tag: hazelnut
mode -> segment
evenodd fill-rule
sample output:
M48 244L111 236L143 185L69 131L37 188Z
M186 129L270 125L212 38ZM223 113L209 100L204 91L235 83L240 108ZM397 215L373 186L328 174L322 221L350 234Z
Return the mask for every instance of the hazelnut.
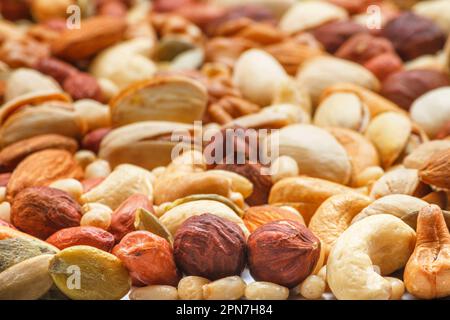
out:
M381 35L389 39L393 44L397 52L403 60L408 61L423 55L434 54L443 48L446 40L444 32L433 21L410 12L405 12L387 23L381 33Z
M341 45L354 35L361 33L366 33L369 31L365 27L357 23L348 21L338 21L325 24L313 30L312 32L314 36L324 47L329 53L333 53L341 47Z
M60 190L47 187L31 187L23 190L17 194L14 198L11 209L11 220L14 226L23 231L41 239L45 239L57 231L64 228L79 226L82 213L80 205L65 192Z
M211 214L205 214L192 217L186 220L176 232L174 243L174 254L175 260L180 269L188 275L200 276L213 280L235 275L240 275L245 266L245 258L246 254L244 234L239 226L232 222Z
M175 286L178 282L180 277L176 267L171 246L168 241L158 236L147 231L136 231L128 234L121 240L119 244L114 247L112 253L118 257L129 271L134 285L136 286L151 285L171 285Z
M381 94L401 107L407 110L411 107L412 103L418 98L424 94L434 89L450 85L450 81L447 75L441 72L432 70L410 70L408 71L402 71L391 74L388 78L386 78L382 84Z
M259 228L251 234L248 240L248 258L250 273L257 280L271 282L290 288L296 286L309 276L313 271L320 256L321 246L319 239L308 229L299 223L291 220L281 220L266 224Z

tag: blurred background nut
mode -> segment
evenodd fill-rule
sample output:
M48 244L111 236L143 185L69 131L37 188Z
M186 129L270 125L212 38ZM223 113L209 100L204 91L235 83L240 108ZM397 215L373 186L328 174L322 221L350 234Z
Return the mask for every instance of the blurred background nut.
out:
M312 33L317 40L323 45L326 51L333 54L350 38L354 35L362 33L367 33L370 31L362 25L351 21L334 21L325 24L314 29Z
M111 128L99 128L97 129L92 131L84 136L82 143L83 148L84 148L93 152L97 155L100 149L100 146L104 138L111 132Z
M62 179L56 181L49 185L49 187L57 189L64 191L70 195L74 200L78 201L81 196L83 192L83 188L82 183L75 179Z
M67 7L71 5L76 4L76 0L58 0L54 1L44 0L34 0L30 1L31 5L31 12L33 16L37 21L41 22L52 19L59 18L65 18L66 16Z
M74 157L77 162L83 169L84 170L88 165L96 160L96 156L95 153L89 150L79 150L81 151L77 151L74 155Z
M363 66L374 74L380 81L384 81L387 77L393 73L403 70L403 65L402 61L396 53L388 52L389 53L382 54L371 59L366 62Z
M175 286L179 280L179 274L174 261L172 248L166 240L147 231L136 231L128 234L121 240L119 244L114 247L113 252L123 263L130 273L134 285L138 286L153 285L171 285Z
M2 16L6 19L13 21L18 20L29 18L29 3L24 1L9 0L5 0L0 7L0 12Z
M450 140L433 140L424 143L419 146L411 153L404 159L403 164L406 168L419 169L425 165L428 161L431 156L435 153L450 148Z
M25 189L16 195L13 202L11 210L11 221L16 227L30 234L42 239L46 239L55 232L63 228L79 226L81 217L81 208L77 202L70 197L70 195L60 190L46 187L34 187Z
M403 281L397 278L393 277L385 277L385 279L389 281L391 284L391 288L392 290L390 300L400 300L403 298L405 291L405 285Z
M449 168L450 164L450 149L446 149L441 151L440 151L433 154L423 167L420 168L419 173L420 180L428 184L441 190L447 191L450 190L450 172Z
M70 247L80 245L85 245L95 247L99 249L103 250L107 252L111 251L114 246L115 242L113 235L106 231L102 229L96 227L86 226L82 226L76 227L62 229L56 232L45 240L49 243L61 250Z
M272 283L267 282L254 282L247 285L245 291L245 298L249 300L286 300L289 296L289 289L285 287Z
M109 164L108 162L104 160L99 159L92 162L86 166L85 171L85 177L86 179L99 178L105 178L111 173L111 169Z
M207 300L237 300L244 296L246 287L246 285L242 278L238 276L232 276L217 280L213 282L203 285L203 297Z
M450 121L448 121L448 122L444 124L438 132L436 136L436 139L448 139L448 138L450 135Z
M271 172L272 182L275 183L284 178L297 176L299 174L299 170L297 162L292 158L288 156L279 156L272 164L270 170Z
M210 280L201 277L193 276L186 276L181 279L178 284L178 294L180 299L185 300L203 300L203 285L210 283Z
M136 288L132 289L129 295L130 300L178 300L178 295L177 288L172 286L164 285L151 285L146 287Z
M111 214L108 210L104 210L95 209L85 212L80 221L80 226L85 226L96 227L104 230L108 230L110 226L112 217L111 218Z
M291 288L303 281L313 270L319 258L321 247L319 239L309 230L304 226L295 221L287 220L280 220L263 225L250 235L248 242L248 258L250 273L257 281L266 281L271 282ZM288 269L281 268L280 263L291 265L292 267Z
M174 248L174 255L177 266L187 275L201 276L213 280L223 278L229 276L241 274L246 264L245 258L246 254L245 239L243 232L236 224L211 214L203 214L203 215L191 217L185 221L177 231L175 235Z
M392 42L397 52L402 58L405 61L411 60L420 56L428 54L433 54L442 49L445 43L445 35L441 28L432 21L427 18L417 15L411 12L405 12L387 23L383 29L381 34Z
M243 217L243 220L251 234L258 228L263 225L267 223L279 220L292 220L304 225L305 225L303 218L295 209L289 210L284 207L279 207L267 205L262 206L251 207L246 210Z
M414 101L421 96L426 93L437 88L448 86L450 85L450 81L448 75L438 71L430 70L409 70L397 72L392 74L383 81L381 90L381 94L401 107L407 110L409 110Z
M447 35L450 34L450 17L445 13L450 12L450 3L445 0L433 0L431 1L423 1L419 2L412 7L412 11L418 15L426 17L435 22Z
M0 203L0 220L1 220L7 223L11 223L11 206L9 202L5 202L5 201Z

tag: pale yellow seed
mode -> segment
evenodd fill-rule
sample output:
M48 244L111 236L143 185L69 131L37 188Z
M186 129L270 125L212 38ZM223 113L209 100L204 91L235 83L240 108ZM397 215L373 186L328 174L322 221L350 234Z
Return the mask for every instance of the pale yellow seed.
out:
M178 300L178 295L177 288L171 286L165 285L151 285L146 287L136 288L132 289L129 295L130 300Z
M0 220L2 220L6 222L11 223L11 206L9 202L4 202L0 203Z
M326 265L322 267L317 274L317 276L318 276L324 280L325 282L326 280L326 275L327 269Z
M230 193L229 197L232 202L236 204L239 208L244 209L245 207L245 202L244 198L242 194L237 192L230 192Z
M100 210L94 209L84 214L81 219L80 224L82 226L88 226L97 227L105 230L109 230L108 229L111 223L112 214L104 210Z
M220 279L205 285L203 285L203 295L206 300L237 300L244 296L245 292L246 285L244 281L238 276L233 276Z
M391 283L391 287L392 291L391 290L391 295L390 299L393 300L401 300L405 292L405 286L403 281L397 278L391 277L385 277L385 279L389 281Z
M245 293L245 297L250 300L286 300L289 296L289 289L280 285L268 282L254 282L246 286Z
M111 169L109 164L107 161L103 160L96 160L87 166L85 170L85 177L86 179L99 178L105 178L111 173Z
M373 183L380 178L384 174L384 170L381 167L377 166L371 166L362 171L356 178L355 185L356 183L356 187L364 187L369 185Z
M152 172L155 177L155 178L159 178L162 174L163 175L166 170L166 167L160 166L161 167L157 167L152 170Z
M83 186L81 182L75 179L61 179L63 180L58 180L52 183L49 187L57 189L67 192L74 199L78 201L81 196L83 193Z
M75 156L75 159L83 169L85 168L90 164L94 162L97 158L94 152L93 152L89 150L79 150L81 151L76 152L74 158Z
M324 293L326 288L326 284L324 280L320 277L316 275L310 275L310 276L306 278L300 286L300 294L305 298L311 300L316 299L320 299Z
M178 284L178 294L180 299L185 300L203 300L203 286L211 282L207 279L202 277L194 276L189 276L182 278Z
M273 162L270 169L271 173L272 182L275 183L279 181L284 178L298 176L299 172L298 164L297 164L296 160L291 157L287 156L280 156Z

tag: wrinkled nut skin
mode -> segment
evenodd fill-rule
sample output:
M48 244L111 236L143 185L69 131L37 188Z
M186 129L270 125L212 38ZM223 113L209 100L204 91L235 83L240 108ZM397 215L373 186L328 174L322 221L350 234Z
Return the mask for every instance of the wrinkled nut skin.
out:
M268 205L261 206L257 206L248 208L244 213L243 220L250 233L252 233L261 226L274 221L281 220L292 220L297 222L301 224L305 224L303 219L300 215L279 207Z
M66 150L73 153L78 149L78 145L77 141L71 138L55 134L47 134L45 135L41 135L19 141L13 144L8 146L0 151L0 173L10 172L14 170L19 163L28 156L36 152L48 149L59 149Z
M101 128L93 131L84 136L82 143L83 148L91 151L97 154L98 154L100 147L101 143L108 133L110 133L112 129L110 128Z
M404 277L404 281L408 292L421 299L432 299L446 297L450 295L450 234L446 224L441 209L437 206L431 205L423 208L419 211L417 222L417 236L416 247L405 268Z
M133 285L137 286L154 285L169 285L176 286L180 278L173 256L173 251L168 241L158 236L146 231L136 231L128 234L121 240L119 244L114 247L112 253L120 259L129 271L132 279Z
M346 41L354 35L361 33L368 33L368 29L360 24L354 22L346 21L338 21L325 24L313 30L312 33L316 39L320 42L329 53L333 53L337 51Z
M70 247L80 245L85 245L97 248L107 252L110 252L114 246L115 242L114 236L110 233L102 229L96 227L86 226L67 228L58 231L48 238L46 241L61 250Z
M192 217L186 220L176 232L174 243L174 255L177 266L186 274L204 277L211 280L215 280L234 275L240 275L244 268L246 263L246 246L244 233L239 226L232 222L211 214L205 214Z
M426 18L410 12L405 12L387 23L381 33L381 34L392 42L397 52L403 60L408 61L423 55L434 54L443 48L446 40L444 32L432 21Z
M295 221L287 220L281 220L266 224L259 228L251 234L248 240L248 262L251 275L257 280L271 282L290 288L294 287L303 281L306 277L312 273L320 256L321 246L320 241L309 229Z
M136 230L135 225L135 216L136 212L140 207L153 213L154 211L152 203L148 197L140 194L136 194L131 196L126 200L113 212L110 226L109 230L114 236L117 242L118 242L127 234Z
M446 191L450 190L450 149L447 149L434 153L430 158L423 166L419 171L419 176L421 181L425 183Z
M394 73L387 77L382 84L381 95L382 95L404 109L409 110L413 102L422 95L434 89L450 85L450 81L447 75L441 72L432 70L409 70L407 71L402 71Z
M246 199L246 203L252 206L260 205L264 204L268 202L269 195L272 185L271 175L261 173L264 168L261 164L252 164L248 163L246 164L221 164L215 167L215 169L220 170L224 170L234 172L247 178L254 186L252 194Z
M65 192L60 190L47 187L33 187L22 190L14 199L11 209L11 220L14 226L27 233L41 239L45 239L57 231L65 228L79 226L82 214L82 210L79 204L74 200Z
M12 200L18 192L28 187L41 186L46 186L55 181L67 178L73 178L77 180L81 179L83 175L83 171L76 161L71 153L65 150L48 149L42 151L36 152L26 158L16 167L11 176L7 186L7 196L8 200Z

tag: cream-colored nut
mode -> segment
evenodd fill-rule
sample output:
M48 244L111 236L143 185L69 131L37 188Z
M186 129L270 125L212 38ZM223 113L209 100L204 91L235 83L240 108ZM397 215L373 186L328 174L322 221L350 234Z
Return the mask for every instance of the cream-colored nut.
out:
M419 180L418 170L414 169L407 169L401 167L387 172L376 181L373 185L370 194L371 198L378 199L388 195L395 194L402 194L420 197L425 195L423 194L428 192L427 187Z
M94 202L98 202L106 205L114 210L125 200L132 195L139 193L148 196L151 201L153 198L153 189L151 181L152 177L151 172L142 168L132 165L124 164L116 167L114 171L109 176L93 189L82 195L81 200L83 203Z
M171 286L165 285L151 285L146 287L136 288L132 289L129 295L130 300L178 300L178 295L177 288Z
M246 206L244 198L242 194L238 192L231 192L229 196L229 199L240 208L243 209L245 209Z
M234 69L233 81L236 86L242 93L246 99L261 106L268 106L272 101L274 97L277 85L288 77L284 69L276 59L264 51L257 49L252 49L243 53L236 62Z
M231 183L231 187L232 191L240 193L245 198L249 197L252 194L253 190L253 184L245 177L239 174L230 171L222 170L209 170L208 173L211 174L216 174L222 177L225 177L230 179Z
M193 276L188 276L181 279L178 284L178 294L180 299L185 300L203 300L203 286L211 282L209 280L203 277Z
M89 150L81 150L77 152L76 152L74 156L76 161L80 164L80 166L84 169L90 164L94 162L97 158L94 152L93 152Z
M245 293L245 297L249 300L286 300L289 296L289 289L280 285L268 282L262 282L264 281L258 282L258 281L250 284L246 286Z
M327 263L327 282L336 298L340 300L358 299L363 300L375 299L386 300L392 296L392 285L382 275L388 275L405 266L414 249L416 237L414 230L401 220L391 215L382 214L369 217L352 225L339 237L331 251ZM373 270L373 264L380 267L381 275Z
M297 176L299 173L299 169L296 160L289 156L280 156L273 162L270 168L272 182L275 183L279 181L284 178Z
M157 178L164 174L165 170L166 172L166 167L160 166L155 168L152 171L152 172L156 179Z
M381 167L377 166L372 166L367 168L357 175L355 183L355 187L362 187L371 185L373 183L383 176L384 172L384 171Z
M220 279L202 286L203 292L203 297L207 300L237 300L244 296L246 287L246 285L242 278L238 276L233 276Z
M11 206L9 202L4 202L0 203L0 220L2 220L6 222L11 223Z
M82 206L82 210L83 214L85 214L90 211L95 210L100 211L104 211L110 214L114 213L113 212L113 210L107 206L103 204L99 203L87 203Z
M403 164L406 168L415 169L420 169L429 159L434 153L450 148L450 140L433 140L424 143L419 146L403 160Z
M109 101L111 99L115 96L120 92L120 88L112 81L106 78L101 78L97 79L99 86L100 86L103 97Z
M86 179L99 178L105 178L111 173L111 169L109 164L107 161L99 159L100 160L96 160L88 165L85 169L85 177Z
M405 292L405 286L403 281L397 278L391 277L385 277L385 279L389 281L391 285L391 291L392 289L390 300L401 300Z
M6 187L0 187L0 202L1 204L4 200L5 202L6 196Z
M86 122L88 127L88 131L92 131L96 129L110 127L111 125L111 117L110 110L109 106L100 103L94 100L85 99L79 100L74 103L74 107L78 116Z
M327 269L326 265L324 266L323 266L317 274L317 276L321 277L325 282L326 280L326 269Z
M173 203L169 202L164 202L166 203L163 203L158 206L154 205L153 207L154 207L155 214L157 217L161 217L168 209L171 205Z
M324 293L326 288L326 283L324 279L316 275L310 275L304 280L300 286L300 294L305 298L309 300L318 299L320 299Z
M110 213L104 210L95 210L95 209L85 213L82 217L80 223L81 226L88 226L97 227L105 230L109 230L108 229L111 223L111 219L112 217Z
M67 192L70 196L71 194L72 198L78 201L81 196L83 193L83 186L81 182L75 179L61 179L63 180L58 180L49 185L51 186L49 187L61 190Z

